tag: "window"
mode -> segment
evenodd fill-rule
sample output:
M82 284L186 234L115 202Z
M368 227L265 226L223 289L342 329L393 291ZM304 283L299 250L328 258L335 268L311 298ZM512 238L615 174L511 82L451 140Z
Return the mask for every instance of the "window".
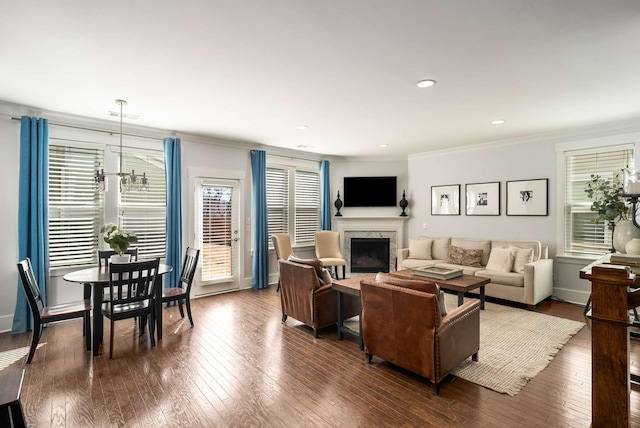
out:
M112 175L108 176L110 189L107 193L96 192L94 182L95 170L107 164L117 164L118 152L97 148L57 145L50 145L49 152L49 258L51 267L97 264L97 250L104 247L100 230L106 221L117 222L123 229L135 232L139 239L137 245L140 258L164 258L166 241L166 205L164 163L164 154L159 151L135 151L128 148L123 154L123 171L135 170L137 176L145 173L150 182L149 191L120 193L118 189L118 179Z
M267 196L267 211L268 233L270 237L274 233L289 233L289 172L287 169L273 168L267 168L266 178Z
M232 212L234 193L234 186L202 181L200 189L200 199L201 213L199 230L202 255L200 264L201 268L201 281L206 282L228 278L233 276L235 262L232 249L233 239L237 237L233 229Z
M319 230L320 226L320 178L317 172L300 171L295 170L295 234L295 242L299 244L302 243L314 243L315 236L315 232Z
M320 172L306 169L299 169L295 167L277 167L273 166L267 168L267 201L268 229L269 235L276 233L286 233L291 235L292 245L313 245L315 233L320 227ZM293 206L290 206L290 201L293 201Z
M103 194L95 191L93 178L97 165L103 165L103 150L49 145L49 250L51 267L97 263L96 250L98 246L99 231L103 223L104 203Z
M634 159L633 150L628 148L610 147L597 149L564 152L565 166L565 252L577 254L589 254L600 255L608 251L612 244L612 232L606 225L593 223L598 215L590 210L591 202L585 191L586 185L593 173L613 181L616 176L622 181L622 169L628 167L633 169Z
M127 151L123 152L123 171L135 170L136 175L142 176L143 171L150 182L148 192L133 191L119 194L119 224L122 229L135 232L139 240L135 245L138 249L138 258L164 258L166 245L166 191L164 153L151 154L147 152L143 154Z

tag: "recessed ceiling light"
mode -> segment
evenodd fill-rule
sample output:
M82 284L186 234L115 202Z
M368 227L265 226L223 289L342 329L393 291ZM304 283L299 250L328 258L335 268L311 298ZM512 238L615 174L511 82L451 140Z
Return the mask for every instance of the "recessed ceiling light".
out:
M500 120L495 120L491 122L491 124L496 125L504 124L505 122L505 120L499 119Z
M300 130L307 130L309 127L306 125L298 125L296 128Z
M417 83L417 86L420 88L426 88L434 86L436 83L436 81L431 79L426 79L428 80L422 80Z
M310 149L314 147L310 145L299 144L298 146L297 144L297 148L304 149Z
M379 147L383 148L387 148L388 146L388 144L380 144Z

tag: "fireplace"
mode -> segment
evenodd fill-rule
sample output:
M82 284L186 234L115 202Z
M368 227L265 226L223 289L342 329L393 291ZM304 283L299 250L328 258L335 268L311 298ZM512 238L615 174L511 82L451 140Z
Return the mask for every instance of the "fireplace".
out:
M390 258L390 238L351 238L350 265L350 271L354 273L364 273L389 272Z

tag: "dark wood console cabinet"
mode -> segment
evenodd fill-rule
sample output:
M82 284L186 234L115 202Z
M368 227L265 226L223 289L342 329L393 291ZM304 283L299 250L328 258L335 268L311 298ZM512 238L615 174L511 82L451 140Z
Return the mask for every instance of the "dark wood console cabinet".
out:
M591 303L592 308L588 315L592 322L592 427L628 427L630 418L630 384L631 380L629 348L629 328L628 295L629 287L640 283L640 279L630 273L626 266L603 264L596 262L581 270L580 277L591 281L592 285Z

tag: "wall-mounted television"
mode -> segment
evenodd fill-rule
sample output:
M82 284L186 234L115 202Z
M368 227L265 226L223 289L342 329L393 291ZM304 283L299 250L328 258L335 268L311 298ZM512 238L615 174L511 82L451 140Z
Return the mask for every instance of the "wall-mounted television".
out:
M372 176L370 177L344 177L343 195L345 207L388 207L397 206L398 202L397 197L397 176Z

